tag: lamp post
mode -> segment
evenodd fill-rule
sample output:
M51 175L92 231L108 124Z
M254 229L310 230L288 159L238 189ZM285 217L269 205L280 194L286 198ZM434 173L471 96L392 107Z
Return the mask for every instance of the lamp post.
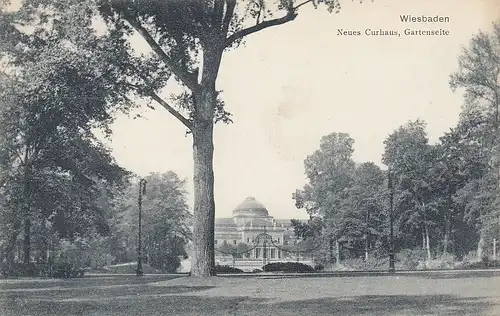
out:
M142 264L142 222L141 224L142 218L142 195L147 193L146 192L146 185L147 181L145 179L141 179L139 183L139 188L138 205L139 211L138 232L138 240L137 257L138 255L137 262L136 276L141 276L143 275Z
M390 235L389 256L389 272L395 272L395 264L394 251L393 218L393 207L394 193L394 189L391 175L390 166L388 169L388 181L389 191L390 197L389 195L390 219Z

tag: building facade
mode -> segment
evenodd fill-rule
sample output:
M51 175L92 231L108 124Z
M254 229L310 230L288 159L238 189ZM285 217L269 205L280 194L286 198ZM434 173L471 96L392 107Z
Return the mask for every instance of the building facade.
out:
M265 206L252 197L247 197L244 201L237 206L232 212L233 216L229 218L215 218L215 256L217 264L234 266L245 271L251 271L255 269L260 269L264 265L271 262L277 262L298 261L308 264L312 264L310 259L290 250L298 241L294 234L290 219L274 219L269 213ZM230 253L232 248L233 254Z

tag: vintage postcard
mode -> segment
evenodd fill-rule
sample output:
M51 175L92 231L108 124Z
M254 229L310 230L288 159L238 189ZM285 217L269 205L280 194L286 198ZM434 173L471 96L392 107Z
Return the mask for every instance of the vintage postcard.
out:
M0 279L0 315L422 315L500 315L500 37L500 2L491 0L0 0Z

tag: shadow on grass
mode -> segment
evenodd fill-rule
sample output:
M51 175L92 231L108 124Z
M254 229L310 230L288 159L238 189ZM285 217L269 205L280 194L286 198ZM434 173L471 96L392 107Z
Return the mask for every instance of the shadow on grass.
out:
M424 277L430 279L456 279L479 278L485 278L500 277L500 271L477 271L471 270L469 271L452 272L432 273L421 273L420 275L416 274L408 274L408 276L417 277Z
M57 301L62 300L72 300L76 301L95 300L111 300L115 298L132 297L134 300L136 297L150 295L148 296L171 294L177 294L200 291L207 290L213 288L212 286L160 286L138 285L125 285L120 287L84 288L75 288L60 290L49 289L37 291L8 291L0 293L0 301L10 302L39 300L46 301L53 300Z
M491 309L491 303L487 302L484 298L474 297L464 298L448 295L424 295L420 296L408 295L394 295L384 296L358 296L339 298L326 298L310 300L300 300L275 304L271 304L272 308L278 311L275 315L354 315L378 315L382 316L397 315L478 315L483 315Z
M101 316L116 315L142 315L155 316L174 315L178 316L183 315L234 315L239 304L243 302L253 300L242 297L226 297L210 298L195 296L163 296L157 297L151 296L149 292L148 295L139 295L136 297L128 299L105 299L93 301L69 301L65 302L57 301L34 301L27 304L20 304L16 302L15 306L11 305L0 311L1 315L6 316L29 316L33 315L42 316L63 316L97 315Z
M44 316L52 315L56 316L61 315L146 315L150 316L163 315L175 315L179 316L190 315L244 315L248 316L267 315L279 316L290 315L337 315L366 316L413 315L417 316L430 315L475 315L479 316L484 315L491 310L492 305L480 297L462 298L446 295L409 296L405 295L389 296L357 296L340 298L325 298L309 300L299 300L283 302L273 302L265 298L229 297L179 296L152 296L148 294L141 294L136 297L124 299L109 297L97 300L89 301L84 300L78 301L33 301L23 304L18 301L0 304L6 308L0 311L5 316L35 315Z
M125 276L94 277L69 279L35 279L33 280L27 279L9 280L9 282L0 283L0 290L23 289L38 289L54 287L69 288L77 288L89 286L104 286L145 284L170 280L175 278L182 277L182 275L177 276L175 275L150 275L139 277L131 275Z

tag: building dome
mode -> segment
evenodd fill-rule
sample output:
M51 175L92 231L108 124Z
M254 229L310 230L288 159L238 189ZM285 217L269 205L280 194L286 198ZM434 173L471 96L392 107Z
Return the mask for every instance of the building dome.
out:
M266 208L263 204L259 202L253 197L247 197L244 201L237 206L233 211L233 215L235 216L239 215L250 216L268 216L268 212Z

